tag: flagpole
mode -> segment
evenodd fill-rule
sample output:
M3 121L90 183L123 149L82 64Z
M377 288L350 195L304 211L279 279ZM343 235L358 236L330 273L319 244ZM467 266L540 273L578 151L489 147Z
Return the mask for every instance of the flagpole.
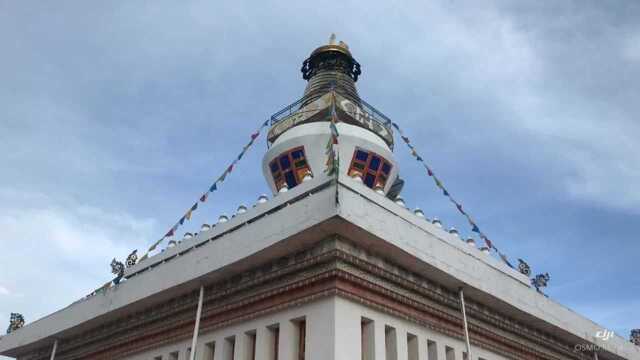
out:
M467 351L468 356L467 358L469 359L473 359L471 352L471 349L468 329L468 325L466 313L464 296L463 289L464 288L460 287L459 292L460 299L463 318L464 331Z
M52 351L51 355L50 360L54 360L58 344L58 340L56 339L54 342Z
M192 341L190 356L190 360L194 360L196 351L196 347L198 334L203 303L204 287L205 286L201 285L199 295L199 299L198 303L195 323Z

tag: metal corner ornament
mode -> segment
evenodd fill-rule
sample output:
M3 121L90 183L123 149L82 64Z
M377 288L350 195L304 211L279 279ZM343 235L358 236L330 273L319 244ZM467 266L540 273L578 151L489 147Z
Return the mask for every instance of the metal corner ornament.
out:
M112 281L115 285L119 284L119 283L124 275L125 266L122 262L118 261L114 258L111 263L111 269L112 273L116 275L116 278Z
M25 322L23 315L19 313L11 313L10 316L10 323L8 328L6 332L8 334L24 326Z
M630 340L634 345L639 346L640 346L640 329L632 329L630 332Z
M532 272L530 267L524 260L520 259L518 259L519 262L518 267L518 271L524 275L528 277L530 277Z
M538 274L533 278L531 280L531 284L537 289L535 290L542 294L541 288L545 288L550 280L550 276L547 272L543 274Z
M135 265L136 264L138 259L137 254L137 249L133 251L127 256L125 263L126 263L126 267L129 268Z

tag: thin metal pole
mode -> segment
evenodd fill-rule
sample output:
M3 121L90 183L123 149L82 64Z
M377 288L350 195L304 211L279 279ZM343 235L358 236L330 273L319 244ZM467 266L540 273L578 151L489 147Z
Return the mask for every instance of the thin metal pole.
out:
M594 360L599 360L598 356L597 351L594 351Z
M50 360L54 360L58 344L58 340L56 339L54 342L52 351L51 355Z
M472 360L473 359L471 351L470 340L469 338L468 325L466 314L465 304L464 297L463 289L462 286L459 290L459 293L461 304L463 319L465 338L468 357L466 357L470 360Z
M193 335L190 356L190 360L194 360L196 351L196 347L201 315L202 310L204 290L204 286L201 284L198 304L196 318Z

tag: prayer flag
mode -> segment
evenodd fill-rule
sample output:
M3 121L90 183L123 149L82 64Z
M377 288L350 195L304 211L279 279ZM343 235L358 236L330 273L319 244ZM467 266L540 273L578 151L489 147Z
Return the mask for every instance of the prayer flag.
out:
M489 248L493 248L493 244L492 244L491 240L489 240L486 236L482 236L482 237L484 240L486 244Z
M499 253L500 258L510 267L513 268L515 267L508 261L507 257L503 253Z

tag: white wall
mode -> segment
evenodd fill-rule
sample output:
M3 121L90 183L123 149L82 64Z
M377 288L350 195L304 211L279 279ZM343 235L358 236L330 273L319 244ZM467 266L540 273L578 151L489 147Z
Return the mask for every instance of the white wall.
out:
M298 329L296 322L302 319L306 321L306 360L393 360L384 354L394 354L395 360L462 360L465 349L464 342L436 332L411 322L367 307L343 298L334 296L272 314L205 333L200 334L198 339L196 360L252 360L252 342L255 333L255 360L272 360L274 342L272 329L275 325L279 327L279 360L297 360L298 338ZM125 360L154 360L161 356L163 360L171 359L169 354L179 352L179 360L188 359L188 349L192 343L190 339L129 357ZM482 359L491 360L506 360L506 358L474 346L472 350L474 360ZM361 322L365 318L371 326L365 332L366 347L372 351L365 351L366 357L362 359L362 339ZM436 346L437 358L429 357L428 342ZM209 344L215 344L215 351L212 358ZM445 356L447 347L453 350L449 357ZM231 347L229 339L235 340L235 346Z

